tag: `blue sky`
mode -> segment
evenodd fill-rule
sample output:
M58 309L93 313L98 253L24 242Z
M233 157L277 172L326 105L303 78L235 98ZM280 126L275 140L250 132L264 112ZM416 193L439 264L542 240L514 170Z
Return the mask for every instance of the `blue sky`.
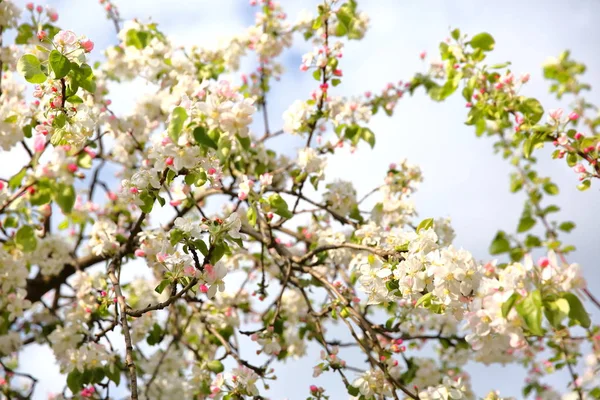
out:
M541 65L548 56L557 56L563 49L571 49L573 57L589 66L584 80L593 84L600 81L600 56L598 52L600 3L593 0L569 1L522 1L508 0L499 2L364 0L358 6L371 16L371 28L363 41L347 44L341 64L344 74L343 84L333 90L333 94L350 95L383 88L386 83L406 79L425 68L417 55L424 50L434 57L439 41L448 36L450 28L459 28L470 35L486 30L496 38L496 46L490 62L512 61L512 70L516 73L531 72L531 80L523 93L539 98L545 109L568 105L568 99L561 103L548 94L548 84L542 79ZM442 103L434 103L420 92L400 101L393 118L377 115L371 125L378 138L374 151L362 146L355 154L343 153L328 162L328 176L352 180L360 193L364 193L383 177L389 163L405 158L421 166L425 179L414 199L421 218L450 216L457 234L455 245L470 250L478 259L489 259L487 248L498 228L514 233L524 200L523 194L509 194L508 187L511 165L492 152L492 140L476 137L472 128L463 124L466 113L462 97L458 95ZM242 32L253 20L253 10L245 0L204 1L124 0L117 3L124 18L153 19L166 34L179 44L211 45L219 38ZM568 258L582 265L591 289L600 294L598 217L594 208L600 201L598 181L584 194L576 190L576 175L564 163L550 160L547 151L540 154L539 170L555 179L562 191L553 201L561 207L560 218L573 220L578 227L563 240L576 245L578 250ZM93 0L49 1L60 12L60 27L91 37L99 50L116 41L112 24L104 19L101 7ZM310 48L298 38L297 46L285 52L283 58L289 72L274 88L269 98L271 126L277 129L282 123L281 114L295 98L307 98L315 85L311 77L298 71L301 55ZM303 360L285 365L279 379L270 386L272 399L306 399L308 385L314 383L338 390L330 393L333 399L346 398L344 389L330 373L315 381L310 375L319 355L315 349ZM481 394L492 388L502 389L502 394L520 397L519 389L525 374L518 367L489 367L471 367L475 391ZM52 364L51 353L38 350L25 353L22 360L46 375L36 398L45 398L45 390L60 390ZM113 102L119 110L126 111L148 88L138 82L114 91ZM300 9L315 10L316 1L287 0L281 2L293 21ZM301 144L286 137L274 142L278 150L294 155ZM600 93L596 90L587 95L592 102L600 104ZM346 358L358 364L362 358L357 354ZM566 382L566 377L561 377L553 382ZM562 390L565 384L556 384Z

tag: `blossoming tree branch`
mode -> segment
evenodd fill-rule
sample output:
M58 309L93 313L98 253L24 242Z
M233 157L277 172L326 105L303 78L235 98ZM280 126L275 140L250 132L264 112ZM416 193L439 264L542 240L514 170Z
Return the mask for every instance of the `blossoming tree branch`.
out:
M119 43L104 50L103 61L90 65L89 54L98 51L87 37L60 28L57 11L30 3L20 10L11 0L0 0L0 146L5 154L19 148L25 155L18 173L0 179L0 397L10 399L33 399L39 379L20 365L18 355L33 343L50 347L65 378L64 389L52 398L263 399L269 397L269 384L301 357L311 357L315 375L341 380L348 394L312 384L302 396L311 399L502 399L502 392L473 393L465 366L468 362L515 364L527 369L522 395L543 399L600 399L600 330L586 309L600 306L570 254L574 248L559 237L576 225L553 217L559 208L550 201L560 188L535 164L539 147L555 146L552 157L575 170L574 184L584 191L600 179L600 119L597 108L583 97L590 86L580 81L585 68L566 52L543 68L553 94L574 98L571 110L546 110L536 98L525 96L529 75L513 74L508 64L488 65L485 59L496 43L488 32L469 36L455 29L439 47L441 59L408 81L346 99L336 95L336 86L353 77L343 73L344 43L363 38L370 22L355 1L326 0L313 12L292 21L274 0L250 1L257 9L255 24L217 49L175 47L156 24L123 20L111 0L100 0ZM422 178L419 168L404 160L393 162L368 193L357 193L352 183L326 176L326 162L344 147L375 147L376 135L369 127L370 119L390 115L403 95L423 92L439 102L461 90L466 103L466 124L493 141L494 148L514 167L509 190L526 193L526 201L514 232L499 231L491 240L489 260L475 260L469 251L451 246L454 234L447 218L417 219L411 197ZM279 55L296 40L310 41L314 49L298 60L300 70L315 77L308 95L293 102L281 118L269 118L270 87L284 72ZM111 108L109 86L141 78L156 91L138 100L131 114ZM293 134L305 144L293 159L275 152L271 138ZM252 59L257 68L244 74L238 70L243 58ZM551 386L553 373L570 377L567 386ZM346 350L362 351L362 363L347 362ZM306 354L309 342L321 348L321 354ZM536 224L546 233L540 237L530 231ZM262 122L260 131L249 127L253 121ZM532 252L547 254L534 261Z

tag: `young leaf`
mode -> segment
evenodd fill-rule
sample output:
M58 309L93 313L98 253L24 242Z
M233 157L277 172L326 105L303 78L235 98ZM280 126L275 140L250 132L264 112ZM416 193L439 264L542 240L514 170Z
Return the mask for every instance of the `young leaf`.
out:
M207 367L210 371L218 374L224 371L224 367L221 361L217 360L212 360L207 363Z
M289 211L288 206L284 199L277 193L269 196L269 203L274 210L274 212L282 217L286 218L290 218L294 215Z
M491 243L489 251L491 255L495 255L507 252L510 250L510 244L506 237L505 233L503 231L499 231Z
M559 189L557 185L553 183L549 182L543 185L543 189L547 194L552 195L556 195L559 193Z
M76 194L73 185L67 185L63 183L57 184L54 194L55 200L61 209L64 214L70 213L75 203L76 198Z
M167 279L163 279L155 289L155 293L156 292L160 294L164 291L165 288L169 286L170 282L171 281Z
M418 233L422 230L433 228L433 218L429 218L420 222L416 230L417 234Z
M542 305L541 294L539 290L534 290L527 295L516 307L518 313L523 319L529 330L532 334L541 336L544 332L542 328Z
M553 301L544 302L544 313L547 319L553 327L557 328L561 326L562 320L568 316L570 308L569 304L567 300L563 298L559 298Z
M515 292L509 298L509 299L504 302L501 307L502 314L503 318L507 318L508 315L510 311L513 307L515 303L520 297L520 295Z
M44 73L41 68L41 64L37 57L31 54L24 54L19 60L17 64L17 71L30 83L40 84L46 81L47 77Z
M168 133L170 138L175 142L177 142L183 128L184 123L188 116L186 110L182 107L175 107L171 115L171 116L168 128Z
M67 57L62 54L56 50L52 50L49 55L48 59L50 67L54 73L55 79L60 79L65 77L70 71L70 62Z
M470 42L471 47L475 49L480 49L484 51L489 51L493 50L495 44L495 40L493 38L489 33L485 32L478 34L473 37Z
M591 323L590 317L579 298L575 295L571 293L565 293L562 297L568 301L569 307L569 313L568 315L571 321L571 323L579 325L585 328L589 328Z
M208 136L206 128L202 126L201 126L194 128L193 134L194 138L198 144L215 149L215 150L218 148L217 143L210 138L210 136Z
M18 248L25 252L31 252L35 250L37 246L37 241L34 230L30 225L25 225L20 228L17 232L15 236L15 242Z

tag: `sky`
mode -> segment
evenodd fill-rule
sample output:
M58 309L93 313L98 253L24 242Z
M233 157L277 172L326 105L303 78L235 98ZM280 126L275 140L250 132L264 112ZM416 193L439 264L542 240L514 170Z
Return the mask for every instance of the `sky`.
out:
M531 73L531 79L523 93L538 98L546 110L560 106L568 108L568 100L560 102L548 93L548 84L542 78L541 64L549 57L570 48L573 58L588 66L584 80L592 84L600 81L599 25L600 3L594 0L566 1L544 0L487 2L471 1L435 1L361 0L358 7L371 17L371 26L364 40L347 44L340 65L344 72L343 84L332 90L333 95L357 95L368 90L379 91L388 83L407 79L426 68L418 56L422 50L435 57L438 44L455 27L470 35L486 30L496 38L496 46L489 63L511 60L514 73ZM497 229L515 232L524 200L523 194L511 194L508 189L511 166L492 151L492 139L476 137L472 128L463 124L467 111L459 93L442 103L433 102L421 92L400 101L392 118L376 115L369 127L378 135L375 150L362 146L353 154L342 152L328 162L327 177L353 180L360 196L382 180L389 164L405 158L421 167L425 179L414 198L419 217L450 217L457 234L454 246L467 248L478 259L489 260L488 247ZM123 18L152 19L177 45L213 45L219 38L242 32L253 20L253 9L243 0L204 1L116 0ZM538 168L543 174L552 177L562 190L553 200L561 209L560 218L574 221L578 227L563 240L578 247L568 258L580 264L592 290L600 294L598 217L594 209L600 200L597 181L588 192L578 192L576 174L563 163L549 158L549 151L541 151ZM47 2L58 10L60 27L91 37L99 50L116 42L113 25L103 17L103 9L93 0L56 0ZM311 76L298 70L302 54L311 48L298 37L294 47L283 54L282 59L289 73L276 83L269 97L271 126L278 130L282 123L281 113L297 98L308 98L315 85ZM278 381L271 384L271 399L306 399L308 385L314 383L332 389L332 399L346 398L345 390L330 373L313 380L311 376L319 352L314 347L304 359L283 366ZM476 393L483 394L494 388L502 389L502 394L519 397L524 371L515 367L493 367L471 366L469 370ZM44 399L48 392L62 389L51 352L38 347L23 353L21 361L44 375L36 399ZM115 109L126 112L137 98L150 90L143 83L137 82L114 90L112 98ZM315 10L318 2L310 0L281 0L282 4L293 22L301 9ZM301 144L287 138L272 141L278 150L294 155ZM596 90L586 95L592 103L600 104L600 92ZM348 357L349 363L362 361L357 353ZM557 387L564 388L565 376L559 375ZM18 151L8 156L0 155L5 160L19 157Z

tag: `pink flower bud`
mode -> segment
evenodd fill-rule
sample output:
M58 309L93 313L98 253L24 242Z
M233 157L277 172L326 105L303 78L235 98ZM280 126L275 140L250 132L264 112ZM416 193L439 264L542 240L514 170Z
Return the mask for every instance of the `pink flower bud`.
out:
M90 53L93 49L94 47L94 43L90 40L89 39L80 42L81 47L83 48L86 53Z
M131 194L137 194L139 193L139 189L136 187L131 187L130 190L129 190Z
M577 132L574 137L577 140L579 140L585 136L582 133L578 132Z
M422 51L419 55L420 59L424 60L426 58L426 54L428 54L424 51Z
M36 8L36 10L39 14L40 13L43 11L43 7L38 5Z
M74 173L78 170L78 166L76 164L72 163L71 163L67 165L67 169L72 173Z
M214 175L216 173L216 169L211 167L212 168L209 168L207 172L208 172L209 175Z
M466 104L466 108L471 108L473 104L471 102L467 102Z
M37 36L40 41L44 40L47 36L47 33L44 31L42 30L37 33Z
M33 11L34 7L34 4L31 2L27 3L26 6L27 10L32 11Z
M201 286L200 284L199 290L200 288L200 292L205 293L209 292L208 291L208 288L206 284L202 284Z
M42 135L36 135L34 139L34 151L37 153L39 153L43 151L45 147L46 143L46 138Z
M173 157L167 157L167 159L165 161L166 165L172 166L174 164L174 160Z
M140 257L144 257L146 254L144 250L140 249L136 249L134 254L136 255L134 256Z
M541 257L538 261L538 265L543 268L547 267L549 264L549 259L546 257Z
M314 393L318 392L318 387L315 385L310 385L310 390L313 394Z
M570 121L576 121L579 117L579 115L575 112L571 112L568 117Z
M107 195L108 197L111 201L115 201L119 198L118 197L115 193L111 191L110 193L109 191Z
M578 164L573 167L575 168L573 168L576 173L585 173L586 171L585 167L581 164Z

